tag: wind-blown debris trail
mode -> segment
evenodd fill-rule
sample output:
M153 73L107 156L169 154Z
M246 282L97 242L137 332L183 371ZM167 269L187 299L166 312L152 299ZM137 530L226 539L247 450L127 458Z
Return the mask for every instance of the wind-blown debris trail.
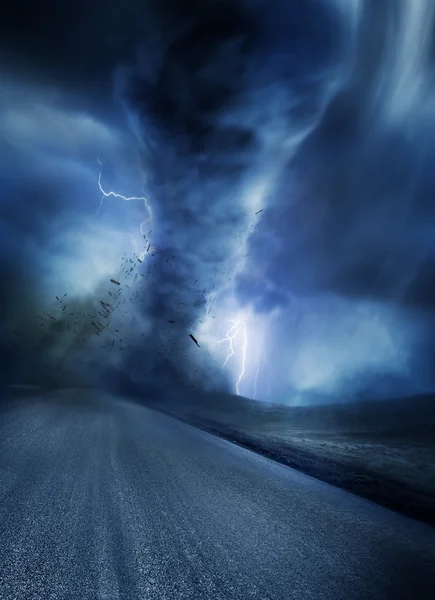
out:
M189 327L189 319L184 321L190 310L207 301L206 287L198 290L189 286L185 288L187 293L179 303L170 307L172 312L181 316L180 320L166 318L161 324L161 333L156 335L141 329L141 305L156 286L149 269L177 269L174 263L175 255L150 245L146 257L142 262L134 252L131 256L124 254L116 271L106 287L101 283L95 296L84 301L69 292L68 305L63 302L68 293L56 295L56 305L41 315L33 315L39 336L36 347L40 344L45 348L52 343L54 353L59 343L59 351L72 366L77 359L82 364L86 343L91 353L85 368L89 365L95 365L95 373L103 372L113 364L107 362L108 353L116 362L116 353L152 348L158 362L152 360L139 371L141 377L168 382L173 381L178 368L177 359L187 360L188 369L182 372L189 386L196 387L194 379L199 377L195 362L190 363L189 344L185 340L186 334L199 349L198 339L184 327ZM121 318L127 324L120 328ZM94 343L94 336L99 338L100 343ZM147 269L142 268L143 261L147 263ZM120 356L121 365L127 359ZM113 283L116 289L107 289ZM165 331L165 322L170 326ZM179 322L177 328L171 327ZM67 305L70 312L66 313Z

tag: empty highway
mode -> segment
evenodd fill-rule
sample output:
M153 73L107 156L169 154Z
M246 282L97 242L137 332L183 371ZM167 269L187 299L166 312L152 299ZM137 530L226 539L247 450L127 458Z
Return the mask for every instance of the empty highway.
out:
M435 530L274 462L166 416L123 399L85 390L69 390L3 402L0 412L0 599L5 600L125 600L207 599L214 600L290 600L295 599L334 600L415 598L421 600L435 598Z

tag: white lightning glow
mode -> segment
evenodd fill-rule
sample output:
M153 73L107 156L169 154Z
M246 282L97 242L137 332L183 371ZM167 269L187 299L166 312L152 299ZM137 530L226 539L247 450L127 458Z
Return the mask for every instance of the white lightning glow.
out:
M97 161L101 168L98 177L98 185L102 195L99 207L97 212L97 216L98 215L105 197L113 197L121 199L125 201L130 201L139 200L143 201L148 213L147 219L141 223L140 228L140 233L145 239L147 243L148 241L147 236L144 231L144 226L151 222L152 216L152 211L147 198L145 196L141 197L127 197L123 195L116 193L112 191L106 192L103 188L101 182L102 172L103 166L101 161L97 157ZM153 250L148 243L148 249L144 250L140 255L140 260L143 261L145 256L147 252Z
M246 320L239 321L232 320L228 321L234 325L226 332L226 337L219 341L218 344L226 342L228 343L228 351L227 356L222 366L223 369L234 354L234 349L233 342L241 332L243 336L242 355L242 361L241 370L236 385L236 391L237 395L240 395L239 390L239 386L245 373L247 345L247 337Z
M236 387L237 395L239 395L239 385L241 382L243 378L245 371L246 357L247 345L247 341L246 322L243 322L243 335L242 358L242 365L239 377L236 383Z
M258 379L261 363L259 362L257 366L254 382L254 390L253 399L256 399L257 393L257 389Z

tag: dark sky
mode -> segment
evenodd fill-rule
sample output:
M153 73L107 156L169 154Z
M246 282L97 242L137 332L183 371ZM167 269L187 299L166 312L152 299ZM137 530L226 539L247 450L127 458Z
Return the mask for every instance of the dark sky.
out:
M296 403L385 397L432 390L435 385L435 165L434 30L435 6L432 1L363 0L170 0L109 2L16 2L5 7L0 24L0 159L1 203L0 263L2 323L0 337L3 380L40 376L89 381L130 381L169 392L188 385L208 389L216 387L262 400Z

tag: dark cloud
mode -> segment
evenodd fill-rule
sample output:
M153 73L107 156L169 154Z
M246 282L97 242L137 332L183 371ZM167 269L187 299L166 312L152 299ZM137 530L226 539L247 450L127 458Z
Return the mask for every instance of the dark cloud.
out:
M115 66L130 55L143 30L142 19L144 12L143 3L131 0L111 4L81 0L71 3L60 3L53 0L44 0L37 5L25 0L19 0L4 7L1 28L0 56L5 65L19 65L21 71L32 80L42 83L48 80L57 85L66 85L72 91L94 82L93 89L88 90L90 94L102 92L101 86L105 78L109 78ZM33 74L31 69L38 69Z
M294 310L294 298L313 298L333 294L356 307L364 303L376 312L381 305L400 311L400 326L405 332L411 322L423 324L423 329L409 344L408 385L394 384L396 376L384 377L381 387L378 370L371 374L361 365L362 376L352 376L346 386L373 391L377 387L387 390L408 388L410 378L414 378L412 385L428 386L427 363L433 360L433 351L429 350L435 309L433 264L435 255L433 215L434 208L433 145L430 141L434 116L424 108L433 96L433 88L429 74L433 66L433 12L428 3L426 12L386 3L369 3L361 9L357 31L354 38L349 75L325 111L320 121L289 163L262 223L268 235L258 232L251 238L250 261L255 267L255 278L238 278L238 295L245 302L254 301L257 310L279 308L289 314ZM285 330L289 336L294 331L287 317ZM330 314L339 327L339 316Z
M206 10L198 4L165 6L156 17L164 32L159 46L151 49L159 58L152 72L149 64L137 66L124 91L130 111L139 116L143 139L152 138L152 154L144 168L151 171L151 189L157 205L157 227L161 233L162 250L156 268L151 275L154 293L151 303L146 309L154 322L153 338L161 341L168 329L167 320L180 310L175 329L180 339L185 339L206 307L208 294L212 291L211 279L215 279L215 286L222 282L221 264L226 255L221 246L233 227L240 227L243 216L242 208L228 198L230 186L236 191L256 150L255 131L244 123L224 123L225 119L247 91L246 77L249 67L249 55L255 47L256 29L249 14L235 3L217 2ZM182 351L177 341L178 357L162 365L162 358L156 353L153 358L155 375L166 371L171 379L188 369L189 360L197 361L197 356ZM167 256L175 256L174 262L166 263Z
M432 171L428 169L428 154L422 155L419 141L412 145L396 131L391 135L375 129L380 126L366 123L366 132L354 125L360 109L356 101L351 110L357 116L349 122L343 117L343 106L339 112L341 116L337 123L335 108L325 114L323 123L303 148L299 162L292 166L292 176L302 181L302 187L287 204L282 200L266 218L265 226L270 227L282 241L274 258L265 265L265 275L280 289L308 293L328 291L352 297L405 303L435 311L432 293L434 245L433 220L435 183Z
M2 330L2 353L9 347L13 328L34 303L41 309L69 285L78 311L90 314L107 291L110 278L120 277L125 301L119 313L116 355L91 336L59 342L56 325L34 341L49 371L51 364L88 374L90 369L107 380L170 390L193 382L232 389L241 376L242 333L234 343L234 356L222 370L228 348L221 342L229 321L246 320L247 348L242 393L253 394L254 379L258 397L285 397L301 393L333 395L345 390L348 395L431 386L431 328L434 316L434 190L432 129L433 8L427 1L422 12L410 3L332 0L264 1L130 0L121 3L77 2L70 6L53 2L8 4L0 28L0 63L4 83L0 109L2 131L0 172L2 181L1 277L9 283L2 307L10 326ZM101 163L104 189L136 197L146 196L151 214L141 201L126 202L118 197L101 198L97 180ZM9 366L28 353L25 342L14 340ZM121 262L125 251L137 268ZM149 247L140 267L137 256ZM199 340L200 348L191 342L189 333Z
M249 63L249 54L254 48L255 28L246 14L238 4L216 3L216 9L195 12L196 3L192 3L193 12L183 8L184 20L171 24L170 13L165 15L168 22L164 24L163 45L154 50L160 59L153 72L148 73L139 66L126 92L131 104L148 125L150 122L168 144L177 148L183 161L191 154L200 159L202 154L206 163L213 158L224 160L230 153L229 162L233 159L235 154L249 151L254 141L253 132L234 125L225 127L219 120L222 113L246 91L246 74Z
M157 221L162 227L162 241L170 254L175 253L179 276L174 281L164 264L152 275L155 286L151 307L157 337L161 334L162 323L177 305L186 307L182 322L193 328L203 314L207 304L232 278L235 265L231 265L231 257L248 233L246 208L241 200L244 191L259 169L270 135L281 139L287 135L279 127L289 127L288 136L292 137L310 127L324 103L328 85L325 69L333 70L338 44L334 43L328 11L314 3L304 3L296 13L277 1L274 5L226 2L181 4L166 2L154 13L156 27L160 34L152 36L137 65L124 73L122 94L130 112L137 118L139 134L150 153L144 160L144 169L149 172L150 192L156 200Z

